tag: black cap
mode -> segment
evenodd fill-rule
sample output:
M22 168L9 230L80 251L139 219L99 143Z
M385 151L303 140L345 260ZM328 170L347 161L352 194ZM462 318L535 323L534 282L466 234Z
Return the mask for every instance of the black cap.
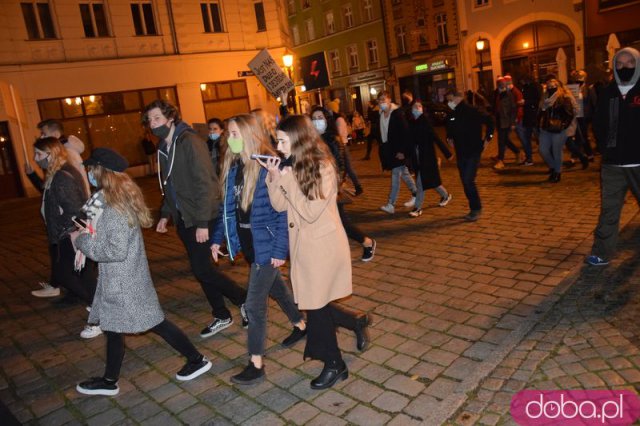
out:
M100 165L105 168L117 172L122 172L127 169L129 165L127 160L115 151L109 148L97 148L92 151L90 158L89 158L82 163L86 166L91 166Z

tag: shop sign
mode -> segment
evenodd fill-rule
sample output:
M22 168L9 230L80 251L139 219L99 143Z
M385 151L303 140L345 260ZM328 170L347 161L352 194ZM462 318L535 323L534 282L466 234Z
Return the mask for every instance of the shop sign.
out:
M448 68L448 64L447 60L443 60L445 59L437 61L431 63L430 67L431 71L441 70L444 69Z
M365 81L376 80L382 80L384 76L385 75L381 72L374 72L370 73L365 73L351 77L349 80L350 83L356 83Z
M430 65L426 64L415 65L415 72L425 72L429 70L429 66Z

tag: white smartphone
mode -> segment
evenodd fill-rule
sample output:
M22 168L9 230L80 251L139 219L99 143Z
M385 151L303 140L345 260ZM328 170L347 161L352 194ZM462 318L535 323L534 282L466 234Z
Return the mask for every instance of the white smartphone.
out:
M259 154L251 154L250 158L254 160L259 159L263 160L276 159L280 159L280 157L267 155Z

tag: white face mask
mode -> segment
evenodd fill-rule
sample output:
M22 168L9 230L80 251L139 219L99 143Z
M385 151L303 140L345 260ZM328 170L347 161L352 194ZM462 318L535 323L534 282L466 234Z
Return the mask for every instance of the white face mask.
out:
M316 119L312 120L314 126L320 134L324 134L327 128L327 121L324 119Z
M455 102L451 101L450 100L447 104L452 110L456 110L455 109L457 105Z

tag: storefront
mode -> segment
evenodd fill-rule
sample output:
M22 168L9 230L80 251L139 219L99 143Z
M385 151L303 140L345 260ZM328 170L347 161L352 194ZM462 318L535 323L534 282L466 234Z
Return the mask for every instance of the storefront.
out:
M412 75L399 78L399 82L400 94L405 90L409 90L414 94L414 98L429 102L444 102L447 90L456 88L455 57L453 59L449 58L437 58L433 60L416 63L413 66L413 71Z

